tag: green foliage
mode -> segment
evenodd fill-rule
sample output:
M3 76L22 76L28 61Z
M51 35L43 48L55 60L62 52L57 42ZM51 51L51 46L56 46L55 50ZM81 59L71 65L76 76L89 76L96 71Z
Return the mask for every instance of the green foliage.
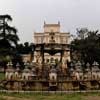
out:
M0 80L4 80L5 78L5 73L1 72L0 73Z
M0 100L23 100L21 99L26 100L90 100L88 99L95 100L99 100L100 98L100 93L99 92L97 93L89 93L85 92L87 93L74 93L70 94L72 93L68 94L60 94L62 93L51 94L47 93L49 94L42 93L44 94L38 93L39 94L35 93L0 93Z
M28 54L32 52L32 47L33 49L32 45L27 42L23 43L25 44L18 44L17 46L17 50L19 54Z
M16 28L9 25L8 22L8 21L12 21L12 19L10 15L0 15L0 40L2 40L2 39L8 42L10 45L11 47L12 44L17 45L17 42L19 39L16 33L17 33L17 29ZM6 45L5 44L5 46L6 46Z
M46 95L48 94L42 94L44 95L33 93L35 94L31 93L27 94L28 93L19 93L21 94L13 93L5 94L1 93L0 96L1 97L5 97L6 95L9 99L9 97L13 97L13 99L18 100L16 99L21 100L19 99L32 100L30 99L35 100L78 100L82 99L80 94L66 94L68 95L62 94L63 95L59 94L50 94ZM83 98L83 100L84 100L84 99Z
M4 65L8 62L8 61L12 59L16 53L16 49L17 43L19 40L19 38L17 34L15 33L17 33L17 29L9 24L9 21L12 21L12 17L9 15L0 15L0 66L2 62ZM10 59L6 58L9 56Z
M96 61L99 63L100 63L100 34L99 34L97 29L97 31L85 31L81 30L77 32L79 33L77 34L80 34L80 35L78 35L76 39L73 41L72 40L71 47L72 59L75 60L77 60L84 61L85 65L88 61L89 62L91 66L93 62ZM83 36L82 34L85 34L85 33L83 32L86 32L86 34L86 35ZM79 37L81 34L82 36L82 38Z

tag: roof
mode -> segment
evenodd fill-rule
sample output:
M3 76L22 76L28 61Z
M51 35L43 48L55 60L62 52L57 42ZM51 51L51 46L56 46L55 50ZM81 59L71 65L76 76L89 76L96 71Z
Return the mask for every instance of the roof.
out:
M47 27L54 26L52 27L57 26L61 26L58 24L45 24L44 27Z

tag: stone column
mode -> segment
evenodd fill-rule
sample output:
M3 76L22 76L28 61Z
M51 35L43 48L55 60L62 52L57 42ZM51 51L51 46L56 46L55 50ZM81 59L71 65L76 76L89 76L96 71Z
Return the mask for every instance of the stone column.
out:
M67 53L64 49L62 59L62 70L64 74L66 74L67 66Z

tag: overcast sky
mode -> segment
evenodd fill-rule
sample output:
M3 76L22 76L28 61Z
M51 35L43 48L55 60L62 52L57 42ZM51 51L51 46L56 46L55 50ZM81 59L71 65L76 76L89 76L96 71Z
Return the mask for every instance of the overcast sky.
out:
M61 24L61 31L69 32L73 34L76 32L76 28L85 27L92 29L99 29L100 31L100 0L0 0L0 15L3 14L10 14L13 18L13 24L18 30L18 34L20 38L20 41L23 42L27 41L32 42L33 38L33 34L35 30L35 32L43 31L43 26L45 20L46 22L47 23L57 23L59 20Z

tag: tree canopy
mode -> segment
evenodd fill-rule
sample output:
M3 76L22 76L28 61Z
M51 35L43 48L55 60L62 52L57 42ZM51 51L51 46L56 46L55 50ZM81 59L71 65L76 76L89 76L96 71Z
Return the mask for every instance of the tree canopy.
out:
M19 39L18 35L17 34L17 29L9 24L9 20L11 22L12 21L12 17L9 15L0 15L0 58L3 58L1 59L0 60L0 62L10 60L12 58L16 51L16 47L18 43Z
M96 61L100 64L100 35L98 30L94 31L89 31L88 29L84 28L80 29L77 29L77 38L72 41L71 46L71 54L72 60L79 60L85 63L85 66L87 62L90 63L91 66L95 60Z

